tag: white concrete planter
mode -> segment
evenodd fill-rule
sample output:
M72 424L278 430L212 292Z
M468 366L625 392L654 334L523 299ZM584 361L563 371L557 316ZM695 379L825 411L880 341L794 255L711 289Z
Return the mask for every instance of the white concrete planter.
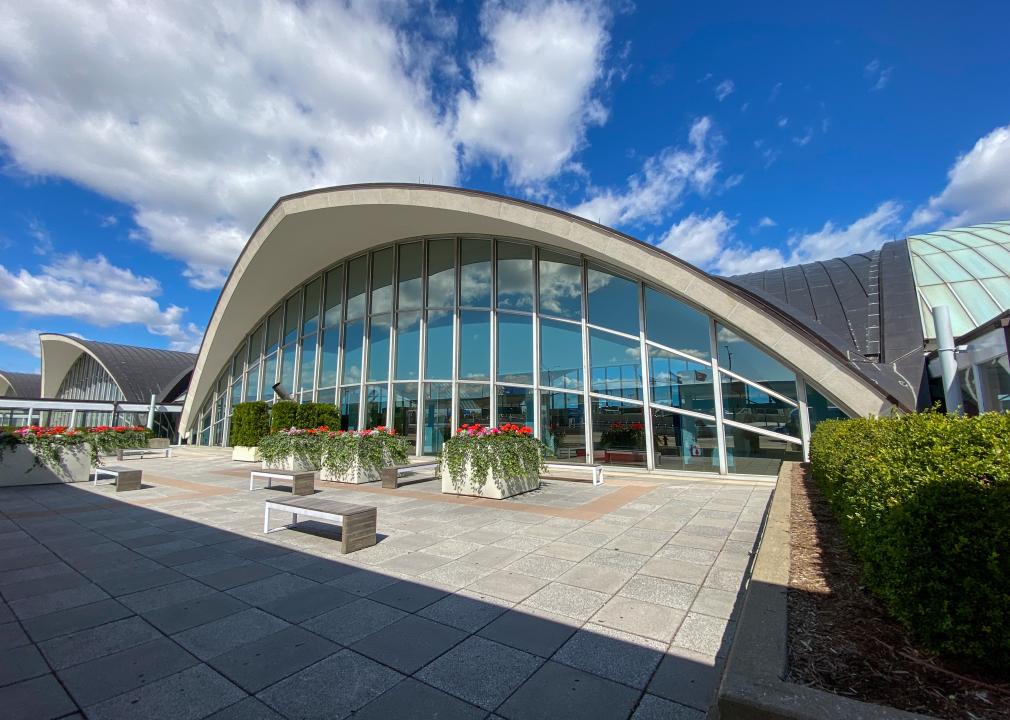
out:
M308 471L314 471L318 469L313 465L300 459L293 455L289 455L283 461L278 463L274 466L269 465L266 460L262 460L262 465L263 469L280 469L299 472Z
M153 449L166 449L170 447L170 440L167 438L148 438L148 448Z
M260 461L259 448L258 446L236 446L232 448L232 461L249 462L256 462Z
M375 469L368 469L362 468L359 462L354 462L346 472L342 473L336 473L323 467L320 471L319 479L325 481L356 484L376 482L380 481L380 471Z
M87 445L63 451L61 466L54 468L35 464L35 453L27 445L17 445L11 450L5 450L0 466L0 486L33 485L78 482L85 482L90 479L91 465L90 451Z
M443 468L441 472L442 493L449 494L500 499L511 497L540 488L540 479L509 478L496 482L489 470L486 478L475 487L471 477L470 468L468 464L464 469L463 476L458 486L454 486L448 472Z

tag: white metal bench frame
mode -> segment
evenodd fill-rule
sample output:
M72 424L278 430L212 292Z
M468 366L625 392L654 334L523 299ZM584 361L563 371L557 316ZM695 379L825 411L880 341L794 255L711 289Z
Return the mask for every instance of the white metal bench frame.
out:
M272 488L272 479L285 480L290 481L292 485L292 492L294 489L294 479L296 475L304 474L305 471L292 471L290 472L267 470L250 471L250 478L249 491L255 491L255 480L257 477L266 478L266 489Z
M597 464L590 465L586 464L548 462L544 463L549 471L556 469L583 471L591 471L592 475L592 484L595 486L603 484L603 476L604 466Z
M437 460L432 460L387 467L382 469L380 472L381 483L383 488L392 489L399 487L399 478L404 475L412 473L420 470L431 469L437 469L441 462ZM394 474L395 482L391 482L390 475Z
M97 486L98 479L100 474L111 476L118 489L121 473L137 473L139 476L136 489L142 488L142 470L133 468L121 468L113 466L107 466L103 467L96 467L93 472L93 486Z
M171 447L166 448L123 448L117 449L117 460L123 460L127 459L127 455L132 456L138 456L142 459L149 454L162 455L166 458L171 458Z

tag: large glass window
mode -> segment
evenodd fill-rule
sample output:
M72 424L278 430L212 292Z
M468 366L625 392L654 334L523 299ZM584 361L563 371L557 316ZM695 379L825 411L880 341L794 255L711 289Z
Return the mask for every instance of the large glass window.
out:
M281 389L290 394L294 394L297 390L295 386L295 368L296 346L294 344L284 347L281 353L281 369L279 381L281 385Z
M577 390L583 387L582 327L578 324L542 319L540 326L540 384L544 386L565 389Z
M451 239L436 239L428 242L428 296L427 301L428 307L453 307L455 303L455 241Z
M319 318L320 302L322 287L322 279L318 278L307 286L305 292L304 316L302 327L302 334L308 334L313 333L319 328Z
M418 380L420 342L420 312L400 312L397 317L397 328L396 351L394 374L395 380Z
M707 360L710 356L709 320L707 316L666 294L648 287L645 290L646 326L648 339L676 350Z
M302 299L300 293L290 297L286 303L283 341L285 345L293 342L297 339L299 332L301 301Z
M427 324L425 377L429 379L452 379L453 316L451 311L429 311L427 315Z
M843 410L836 405L828 398L807 383L806 388L806 396L810 429L811 433L821 421L832 419L845 419L847 416Z
M631 399L641 399L641 375L640 342L591 328L590 336L591 391Z
M718 472L719 468L717 432L715 422L661 409L651 409L655 448L655 465L656 469L679 470L699 472Z
M344 334L344 356L341 377L341 385L360 383L361 378L363 343L363 321L346 322Z
M343 267L340 266L329 271L326 275L326 282L324 304L324 325L328 327L339 325L341 318L342 290L343 290Z
M466 307L490 307L491 301L491 240L468 238L461 241L460 305Z
M315 335L305 336L303 340L300 365L298 389L303 393L308 392L308 397L303 396L302 400L307 401L311 400L311 392L314 388L315 380L315 360L317 339Z
M370 313L384 313L392 311L393 293L392 283L393 279L394 252L393 248L387 248L372 254L372 273L371 308Z
M263 354L269 354L277 350L281 342L281 337L283 313L283 309L278 309L269 317L266 327L266 347Z
M798 407L760 389L736 379L724 373L720 373L722 382L723 411L725 419L800 438L801 433Z
M418 426L417 419L418 383L394 383L392 387L393 391L392 401L393 405L393 426L396 432L409 442L411 448L409 452L413 454L416 443L417 430Z
M261 324L252 334L248 349L247 361L250 366L258 362L263 347L264 335L264 328Z
M531 246L506 242L498 242L498 307L505 309L533 311L533 266Z
M377 315L372 317L370 322L367 378L369 382L387 380L389 371L390 327L391 319L389 315Z
M796 400L795 376L793 372L761 350L725 326L719 325L717 329L717 340L720 368L733 372L791 399Z
M249 368L246 383L246 391L245 400L251 402L258 399L259 381L259 365Z
M386 416L388 400L388 391L386 385L370 385L366 387L367 397L365 428L373 428L386 425Z
M459 398L459 405L458 414L459 424L478 424L488 426L492 424L490 410L490 386L486 384L461 383L457 386Z
M541 314L576 320L582 319L582 270L580 258L560 254L545 250L539 252L539 310Z
M273 386L276 382L277 358L277 354L274 354L264 359L263 366L263 371L261 381L261 388L260 399L270 402L272 402L274 397Z
M444 443L452 434L452 383L425 383L423 412L424 416L422 450L425 455L434 455L438 453Z
M533 389L528 388L499 385L497 389L497 402L498 424L511 423L535 429L535 395Z
M500 382L526 384L533 384L533 349L532 316L500 313L497 316L497 343L498 347L497 360L497 377Z
M592 406L593 454L596 463L638 466L647 465L644 414L641 406L614 400L593 398L591 402Z
M336 385L340 335L339 325L322 331L322 353L319 383L321 388L332 387Z
M487 380L490 376L490 318L488 312L480 311L462 310L460 314L460 320L458 376L462 380Z
M714 400L712 372L711 367L676 354L653 347L649 347L650 365L650 379L652 402L663 405L714 415Z
M541 395L541 438L547 448L549 455L561 460L577 462L586 462L584 398L582 394L543 391Z
M360 387L342 388L340 395L341 425L343 430L358 430L358 419L361 393L360 392Z
M356 319L364 316L366 312L367 256L361 256L348 263L348 270L346 282L347 287L346 316L348 320Z
M988 412L1004 412L1010 409L1010 365L1007 354L979 364L978 377L980 389L979 395L982 401L983 409ZM810 395L808 391L808 404L810 401Z
M422 307L422 261L423 245L419 241L399 246L398 283L398 292L397 305L399 309L418 309Z
M784 441L732 426L726 424L725 428L727 461L728 472L737 474L766 475L776 476L783 460L798 461L802 460L802 450L799 444Z
M638 336L639 332L639 284L590 264L587 273L588 321L595 325Z

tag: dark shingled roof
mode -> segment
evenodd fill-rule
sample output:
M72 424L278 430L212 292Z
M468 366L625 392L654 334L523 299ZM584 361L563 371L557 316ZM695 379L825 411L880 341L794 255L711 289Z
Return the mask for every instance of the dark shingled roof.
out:
M195 354L166 350L123 345L73 338L77 342L87 348L108 370L122 390L128 403L148 403L153 393L158 402L172 402L179 393L180 383L184 391L188 383L188 375L192 373L197 358ZM187 382L179 383L186 376Z
M846 357L854 368L909 409L917 408L923 376L923 340L914 279L906 240L887 242L880 250L823 261L735 276L725 279L816 335Z
M36 398L40 396L41 390L41 375L39 374L12 372L0 370L0 376L6 379L11 386L11 396L19 398Z

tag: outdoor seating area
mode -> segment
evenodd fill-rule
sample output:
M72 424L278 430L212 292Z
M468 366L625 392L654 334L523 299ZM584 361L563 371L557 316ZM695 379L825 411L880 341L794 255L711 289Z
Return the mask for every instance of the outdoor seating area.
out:
M771 488L761 483L609 475L605 486L545 479L540 489L504 501L444 495L436 478L388 488L321 481L314 495L298 496L277 485L248 491L249 467L232 461L226 451L181 448L172 458L145 460L143 488L121 495L107 482L0 488L0 704L5 718L60 718L78 712L89 718L412 718L703 718L709 708L732 634L737 602ZM262 527L267 512L274 527Z

